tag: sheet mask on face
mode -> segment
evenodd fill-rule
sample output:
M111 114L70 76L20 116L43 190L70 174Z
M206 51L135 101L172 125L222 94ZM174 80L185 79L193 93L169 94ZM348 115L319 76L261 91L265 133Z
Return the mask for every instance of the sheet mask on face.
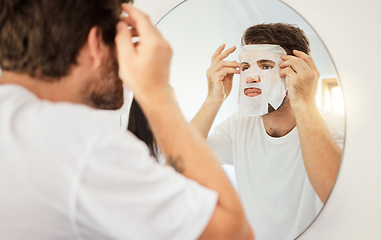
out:
M255 44L251 45L246 45L242 47L242 51L239 55L240 67L241 71L240 76L240 82L238 100L239 107L238 110L238 114L260 116L268 113L268 104L270 104L275 110L278 109L286 95L287 87L287 79L279 77L279 65L282 61L281 56L287 54L285 50L278 45L264 44Z

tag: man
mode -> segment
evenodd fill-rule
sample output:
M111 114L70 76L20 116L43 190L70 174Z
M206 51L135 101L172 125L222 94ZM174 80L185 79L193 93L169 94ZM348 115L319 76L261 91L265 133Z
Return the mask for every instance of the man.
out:
M313 60L309 55L309 42L301 29L287 24L277 23L256 25L247 29L242 39L243 45L240 55L240 62L223 60L235 51L235 46L224 51L224 45L220 46L213 56L211 66L207 72L209 88L208 97L192 122L207 140L209 145L222 164L234 165L238 191L249 219L258 239L293 239L306 229L317 215L330 193L337 175L341 159L341 149L335 140L342 141L343 136L340 128L330 132L316 105L316 92L319 74ZM213 133L208 134L212 124L223 102L230 93L234 74L240 74L239 111L216 127Z
M2 195L0 199L0 234L3 239L237 239L252 239L253 235L238 198L206 144L184 119L171 92L168 82L171 48L144 14L126 3L122 7L129 17L121 17L120 0L58 0L54 1L42 0L31 1L5 0L0 2L0 65L3 71L0 80L0 169ZM146 116L158 143L169 161L178 172L169 167L161 167L153 161L146 146L129 132L121 132L104 113L95 109L118 109L123 103L122 81L133 91ZM140 43L132 43L132 38L140 36Z

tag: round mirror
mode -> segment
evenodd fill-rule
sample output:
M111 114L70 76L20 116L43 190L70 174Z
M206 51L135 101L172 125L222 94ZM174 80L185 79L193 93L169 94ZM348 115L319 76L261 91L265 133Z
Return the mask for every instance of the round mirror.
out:
M309 24L294 11L282 3L276 0L263 1L259 0L188 0L179 5L162 18L157 25L164 36L170 43L174 52L171 69L170 82L174 89L180 106L186 119L191 121L203 105L208 93L208 83L206 72L211 63L211 57L219 46L225 42L227 48L234 46L238 48L224 60L233 61L239 61L238 56L241 50L241 39L246 29L254 25L265 23L285 23L294 25L303 30L310 43L311 55L320 74L316 99L316 104L323 117L333 140L342 150L344 138L344 104L340 86L334 65L324 45ZM249 156L246 164L239 164L240 158L230 164L222 165L241 197L248 218L258 239L294 239L307 229L320 212L325 202L317 192L311 176L307 171L302 156L299 143L299 150L290 159L287 166L282 162L284 155L291 155L287 151L277 159L277 163L271 165L272 171L266 173L258 171L260 163L252 164ZM211 132L237 112L239 90L240 74L235 74L233 80L233 86L230 94L224 102L212 124ZM293 129L288 135L294 134L298 139L298 134ZM265 154L259 161L268 161ZM267 195L263 199L257 195ZM232 146L236 149L243 146ZM269 178L270 183L263 180ZM286 137L273 138L278 140ZM338 163L340 164L341 154ZM261 175L266 177L256 177Z

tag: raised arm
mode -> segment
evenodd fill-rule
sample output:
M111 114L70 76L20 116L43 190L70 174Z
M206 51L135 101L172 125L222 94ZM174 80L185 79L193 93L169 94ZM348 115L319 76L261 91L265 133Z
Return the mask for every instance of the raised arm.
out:
M295 114L301 145L302 154L306 170L310 181L314 189L323 203L325 203L331 191L337 176L341 160L342 150L334 140L327 127L316 105L316 97L317 85L319 77L319 73L312 58L308 55L302 52L294 50L295 56L288 55L283 57L284 62L279 66L283 68L280 73L282 77L288 76L288 92L290 103Z
M201 132L202 136L206 139L215 118L223 102L227 97L230 93L232 88L232 81L234 74L239 74L239 70L236 70L239 66L238 62L234 61L225 61L224 59L236 50L236 47L232 47L223 51L225 47L225 44L222 44L216 51L212 57L211 65L206 74L208 81L208 95L200 110L192 120L191 123L197 129Z
M117 29L116 44L121 77L128 87L134 91L135 97L145 114L157 141L170 164L179 172L185 176L217 192L219 196L215 212L200 238L215 239L252 239L253 235L245 216L237 194L215 158L207 146L205 142L192 126L188 124L182 115L168 83L169 77L169 67L172 53L171 48L154 26L150 22L147 16L131 6L123 5L123 8L130 16L118 24ZM132 32L136 32L140 38L139 44L131 44ZM130 31L126 25L132 26L136 31Z

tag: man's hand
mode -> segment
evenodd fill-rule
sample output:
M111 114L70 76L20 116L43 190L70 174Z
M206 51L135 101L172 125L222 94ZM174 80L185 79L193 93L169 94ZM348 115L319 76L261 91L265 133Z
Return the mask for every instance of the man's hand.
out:
M117 26L117 34L115 39L119 66L119 73L122 80L134 93L137 100L141 100L141 93L154 93L163 88L168 88L170 62L172 57L172 51L168 42L162 36L156 28L150 21L148 16L132 6L128 4L122 4L122 8L128 15L128 17L122 17ZM137 43L132 43L132 38L138 36L141 40ZM148 95L153 96L150 94L145 94L144 96Z
M200 110L192 120L191 123L202 135L206 139L215 118L223 102L230 93L232 88L232 81L234 74L239 74L240 72L237 68L239 67L239 63L235 61L225 61L224 59L236 50L235 46L230 48L223 51L225 47L225 43L216 50L217 51L213 54L210 68L207 70L208 86L208 95Z
M300 107L307 106L315 105L317 89L318 80L320 75L318 70L312 58L308 55L300 51L294 50L293 52L295 56L289 55L282 56L283 61L280 65L281 70L279 75L282 77L288 77L288 94L290 101L292 107L294 111L298 111Z
M208 81L209 90L208 94L208 98L222 103L230 93L232 88L232 81L234 74L238 74L240 73L238 69L239 65L238 61L225 61L224 59L236 50L235 46L232 47L223 51L225 47L225 44L222 44L216 51L212 57L211 64L209 68L206 73Z

